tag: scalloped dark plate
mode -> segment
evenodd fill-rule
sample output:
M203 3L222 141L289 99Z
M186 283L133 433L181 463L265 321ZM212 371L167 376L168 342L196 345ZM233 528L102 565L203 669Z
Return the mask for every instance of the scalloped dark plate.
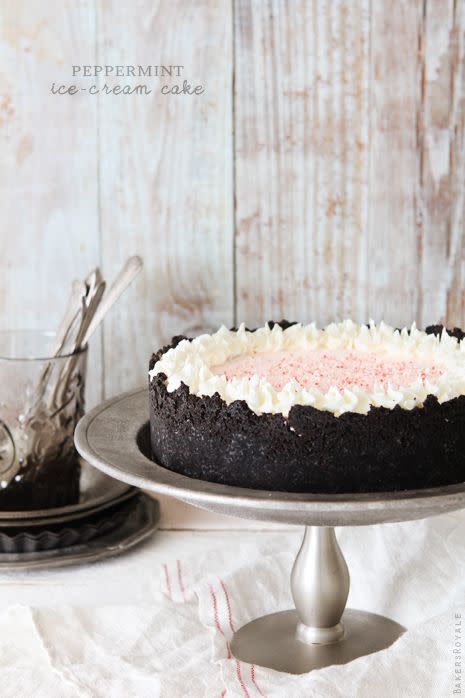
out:
M133 496L129 501L125 501L88 517L65 525L60 524L50 525L29 529L28 524L5 530L0 529L0 554L31 553L42 551L48 551L86 543L113 530L123 523L125 519L131 516L137 505L137 497Z
M99 527L98 534L83 541L85 534L79 543L43 550L38 549L21 552L6 552L0 553L0 570L10 571L24 571L55 568L81 564L86 564L121 554L140 543L150 536L157 528L159 520L159 502L140 492L133 499L134 508L127 511L122 518L116 517L112 518L111 530ZM106 510L102 515L108 514ZM34 535L39 536L36 531Z

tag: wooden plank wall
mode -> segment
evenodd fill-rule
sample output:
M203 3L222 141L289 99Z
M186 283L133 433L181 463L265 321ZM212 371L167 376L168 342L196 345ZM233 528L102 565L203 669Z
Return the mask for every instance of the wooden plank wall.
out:
M354 320L383 319L394 324L443 322L465 326L464 288L465 76L465 3L454 0L292 0L139 0L135 2L112 0L14 0L0 6L0 197L1 225L0 327L53 326L57 323L70 280L99 262L110 279L130 253L143 255L146 270L106 321L102 336L93 339L89 379L89 404L144 382L149 353L176 333L197 333L242 320L252 324L283 317L323 323L350 315ZM53 96L49 89L52 82L70 83L72 64L183 64L188 81L206 86L200 96L162 96L157 88L150 95ZM81 77L73 82L89 86Z
M418 123L420 155L420 167L419 184L420 192L419 227L420 290L419 319L423 322L442 316L452 325L463 326L465 317L464 272L465 251L464 224L465 161L465 3L444 0L440 2L428 2L424 8L422 30L419 44L421 49L421 109Z
M98 207L98 136L97 103L83 94L59 98L49 94L52 82L69 81L70 66L81 61L95 62L95 11L92 0L78 3L46 2L6 2L0 4L0 231L0 329L56 329L63 310L72 277L83 276L101 260ZM88 398L91 404L103 398L101 338L97 335L93 340L89 359Z
M104 335L105 394L111 395L146 381L147 363L152 351L176 333L197 334L233 322L232 80L233 75L231 9L230 1L186 3L182 0L156 2L141 0L135 12L133 3L116 0L99 0L97 12L99 63L112 65L124 62L149 65L156 60L168 64L183 64L189 82L206 85L205 96L164 96L157 90L146 96L133 95L114 104L116 97L102 95L100 102L100 162L102 259L108 275L116 274L125 258L136 251L143 256L145 267L143 276L121 301L106 323ZM110 84L122 81L117 78L106 82ZM129 339L132 348L125 350Z
M368 0L341 2L256 2L238 0L235 16L236 74L236 238L237 318L253 324L280 318L311 320L324 323L349 314L355 319L366 317L366 253L367 239L369 143L369 49L370 21Z

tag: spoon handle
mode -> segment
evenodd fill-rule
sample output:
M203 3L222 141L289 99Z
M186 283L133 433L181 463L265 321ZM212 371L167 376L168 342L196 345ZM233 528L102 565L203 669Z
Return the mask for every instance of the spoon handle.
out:
M82 312L81 323L76 337L71 348L72 354L66 361L51 395L50 404L58 405L63 404L65 398L67 387L77 361L77 356L76 352L85 346L85 335L105 291L105 282L97 280L95 284L90 286L89 291L90 297L82 298Z
M56 342L52 354L54 356L58 355L61 351L66 343L66 340L69 335L71 329L75 323L78 315L81 311L81 305L82 299L86 294L86 288L83 281L75 279L72 284L72 290L66 310L56 335Z
M73 281L71 292L66 309L56 335L55 344L51 353L53 357L59 355L65 345L71 330L76 324L79 315L81 311L81 303L83 296L85 296L85 283L77 279ZM48 361L44 365L37 381L28 413L35 409L45 393L52 369L52 362Z
M102 321L104 317L110 309L142 269L142 259L138 256L134 256L128 259L103 298L91 320L81 342L82 346L86 344L91 336Z

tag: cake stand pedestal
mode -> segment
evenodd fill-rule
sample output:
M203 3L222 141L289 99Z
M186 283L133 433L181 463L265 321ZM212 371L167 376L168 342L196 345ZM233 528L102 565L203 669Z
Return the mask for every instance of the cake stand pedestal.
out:
M110 476L141 488L173 496L183 501L215 512L264 521L305 525L304 539L291 573L291 586L295 609L261 617L240 628L234 635L231 646L233 654L239 659L278 670L298 674L333 664L343 664L353 659L388 647L406 630L393 620L371 613L345 608L349 589L349 572L335 536L334 526L361 525L419 519L465 507L465 483L429 489L382 493L332 495L276 492L246 489L192 479L163 468L150 459L147 389L142 389L119 396L100 405L82 418L75 432L76 448L87 461Z
M357 610L345 609L349 588L349 572L344 558L338 545L333 527L314 527L305 527L304 539L291 573L291 589L296 609L267 615L250 622L235 633L231 645L232 652L236 658L252 663L291 673L297 674L334 664L342 664L356 658L389 647L406 629L394 621L379 615Z

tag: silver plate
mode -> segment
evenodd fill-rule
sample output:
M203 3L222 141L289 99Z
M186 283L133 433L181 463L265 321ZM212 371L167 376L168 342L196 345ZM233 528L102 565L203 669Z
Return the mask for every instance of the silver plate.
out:
M59 523L89 515L114 504L132 495L135 491L131 486L119 480L113 478L93 467L81 458L80 497L76 504L48 509L20 511L0 511L0 526L18 526L26 522L30 525L42 525L46 523Z
M9 570L20 571L56 568L80 564L86 564L120 554L143 541L157 528L159 519L159 503L147 495L139 494L140 500L134 512L117 528L86 543L47 551L28 553L0 554L0 570Z
M72 512L58 516L42 516L38 518L11 519L7 520L0 519L0 529L17 528L45 527L47 526L65 523L71 523L103 511L109 508L119 504L135 496L139 490L133 487L129 487L126 492L119 496L98 505L76 512Z
M321 526L362 525L418 519L459 509L465 506L465 483L435 488L394 492L360 493L332 495L255 490L218 484L186 477L169 470L152 461L146 454L148 448L141 445L146 437L148 417L148 389L139 389L114 398L98 406L81 419L75 433L76 448L87 461L109 475L135 486L172 496L207 510L257 520Z

